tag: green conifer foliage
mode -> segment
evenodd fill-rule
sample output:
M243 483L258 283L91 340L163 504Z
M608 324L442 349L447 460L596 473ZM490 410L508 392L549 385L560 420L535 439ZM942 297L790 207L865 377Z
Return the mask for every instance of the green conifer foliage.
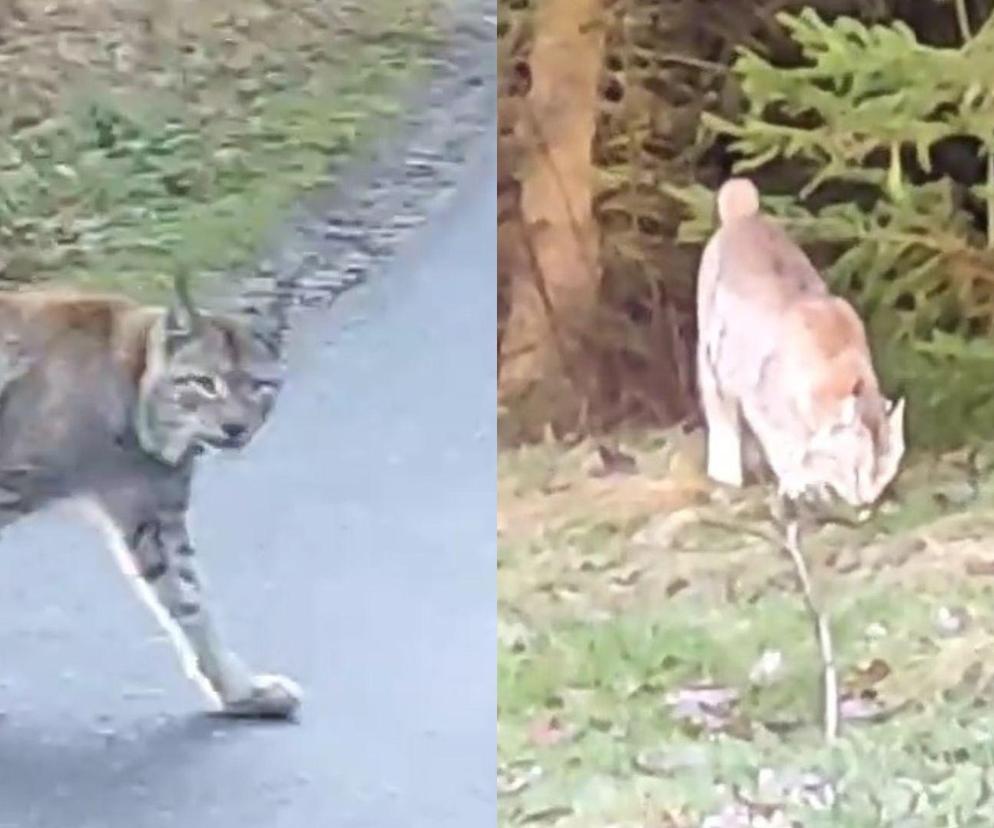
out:
M698 141L706 146L718 139L728 142L736 173L755 175L761 186L779 167L803 171L803 187L764 197L764 205L816 258L832 288L852 301L866 321L886 391L909 395L910 438L919 447L949 446L994 434L994 18L957 48L937 48L920 43L906 24L868 25L844 16L829 24L809 8L796 15L778 16L802 55L801 66L779 68L748 48L740 49L732 67L747 103L742 117L735 122L705 113ZM680 226L679 241L701 244L714 229L714 193L700 185L665 188L685 205L688 217ZM982 158L979 181L954 181L933 169L939 143Z

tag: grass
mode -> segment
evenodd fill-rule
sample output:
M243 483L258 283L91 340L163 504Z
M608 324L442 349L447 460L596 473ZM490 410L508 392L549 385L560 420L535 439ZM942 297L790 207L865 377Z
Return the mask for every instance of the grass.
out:
M826 526L808 538L806 548L831 611L847 716L839 743L826 748L818 733L818 653L788 559L773 547L761 488L755 486L732 498L711 488L700 474L700 447L693 435L631 435L622 444L638 466L633 473L608 473L591 445L541 446L504 454L499 460L499 817L501 825L614 826L782 825L819 826L979 826L994 823L994 534L994 483L989 453L912 458L889 501L868 522Z
M425 72L425 60L443 37L436 23L446 0L378 0L353 6L305 0L220 0L210 3L170 0L140 7L122 0L65 0L48 4L9 4L0 14L6 36L0 46L0 183L0 276L11 281L65 281L141 294L158 292L179 264L199 270L221 270L253 254L263 233L296 195L327 179L329 172L360 153L371 135L397 108L399 94Z

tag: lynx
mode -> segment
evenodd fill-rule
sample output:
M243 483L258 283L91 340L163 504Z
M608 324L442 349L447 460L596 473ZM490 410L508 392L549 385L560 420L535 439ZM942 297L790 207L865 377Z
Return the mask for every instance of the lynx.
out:
M202 590L196 555L186 526L191 481L198 455L208 449L234 450L245 446L268 417L281 383L280 333L262 321L200 312L191 303L185 278L177 281L177 298L168 309L145 306L123 298L37 290L0 294L0 527L62 500L78 504L107 531L119 560L178 647L190 673L225 714L254 717L289 717L298 706L300 691L292 681L279 676L254 675L221 641Z
M881 394L862 322L849 303L831 293L808 258L780 227L760 214L758 191L748 179L732 178L720 188L717 200L720 226L704 249L698 275L698 370L700 391L707 427L707 473L715 481L741 487L743 436L752 432L786 496L833 492L851 505L864 506L876 501L896 473L905 448L903 427L904 399L892 404Z

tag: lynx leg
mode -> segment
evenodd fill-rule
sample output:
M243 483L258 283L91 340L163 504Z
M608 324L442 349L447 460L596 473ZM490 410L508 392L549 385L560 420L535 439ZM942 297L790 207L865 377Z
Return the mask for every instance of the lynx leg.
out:
M707 425L707 475L715 481L740 488L743 483L742 448L742 432L738 405L723 398L717 389L712 369L703 355L699 362L699 381L703 408Z
M768 417L750 399L743 402L743 416L750 425L767 463L778 484L778 490L781 496L796 500L804 494L808 487L808 478L804 466L804 444L793 431L772 425Z
M182 517L141 514L123 514L110 514L119 542L114 545L123 569L133 576L139 591L158 619L170 633L190 675L221 708L222 712L235 716L279 718L289 718L299 706L300 690L291 680L278 676L252 674L238 657L223 645L210 614L195 561L195 554Z
M773 471L759 439L753 429L749 426L746 418L742 433L743 468L747 479L753 482L763 482L772 479Z

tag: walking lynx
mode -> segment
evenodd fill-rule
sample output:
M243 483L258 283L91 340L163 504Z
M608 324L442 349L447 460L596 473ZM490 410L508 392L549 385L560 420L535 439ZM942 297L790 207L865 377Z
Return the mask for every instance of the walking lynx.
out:
M881 395L862 322L847 301L832 295L807 257L779 226L759 214L758 191L748 179L732 178L723 185L717 197L721 226L705 246L698 277L698 368L701 397L707 424L707 464L709 477L726 484L741 486L743 424L754 434L785 495L796 496L808 490L832 491L854 506L873 503L895 475L904 451L903 400L894 404Z
M185 657L189 670L224 712L235 715L285 717L295 712L300 690L286 678L253 674L220 640L204 596L186 521L196 457L207 448L237 449L246 445L268 417L281 381L280 334L259 317L256 322L196 311L181 279L176 302L168 309L143 306L122 298L61 293L42 290L0 294L0 527L60 500L80 503L108 532L120 560Z

